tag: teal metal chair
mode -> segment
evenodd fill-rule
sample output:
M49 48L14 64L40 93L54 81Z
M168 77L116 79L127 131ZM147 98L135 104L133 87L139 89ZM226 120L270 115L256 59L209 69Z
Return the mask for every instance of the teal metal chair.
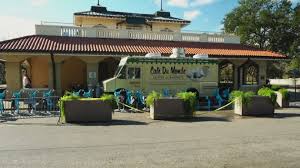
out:
M3 114L4 112L4 100L6 95L6 91L2 91L4 92L0 93L0 114Z
M21 95L22 91L17 91L19 92L14 92L12 97L13 99L13 103L12 101L13 104L13 108L15 114L16 111L18 115L20 112L20 103Z
M91 89L87 92L84 92L83 95L84 98L93 98L93 89Z
M43 93L43 98L45 110L51 111L52 110L55 108L55 104L52 95L53 97L54 91L55 90L50 90L48 91Z

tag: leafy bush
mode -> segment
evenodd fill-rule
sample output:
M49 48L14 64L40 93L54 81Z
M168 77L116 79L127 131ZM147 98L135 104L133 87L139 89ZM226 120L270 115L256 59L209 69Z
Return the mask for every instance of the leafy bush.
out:
M154 104L155 99L158 99L162 97L163 96L159 93L155 91L153 91L147 96L146 100L146 104L148 107Z
M241 99L242 103L247 106L250 102L251 101L251 97L252 97L256 94L253 92L249 92L237 91L233 91L230 95L230 101L235 101L237 99Z
M281 93L284 100L289 100L290 96L289 98L289 93L287 89L284 88L280 89L277 91Z
M275 91L279 91L281 88L281 86L277 85L273 85L272 84L271 89Z
M179 94L178 92L176 96L181 99L183 99L184 102L188 104L189 108L189 111L194 111L195 106L197 97L196 93L190 92L180 92Z
M272 103L275 105L276 103L277 96L274 90L273 90L269 88L263 87L265 88L261 88L258 92L258 95L261 96L265 96L271 98Z
M69 92L66 92L64 96L60 98L59 102L58 103L60 110L60 122L65 122L65 115L64 102L69 101L77 100L84 101L102 101L109 102L113 108L115 105L116 104L114 95L111 95L105 94L100 98L82 98L73 94Z
M113 108L114 106L115 108L116 104L115 96L110 94L105 94L101 96L99 100L104 101L110 103Z

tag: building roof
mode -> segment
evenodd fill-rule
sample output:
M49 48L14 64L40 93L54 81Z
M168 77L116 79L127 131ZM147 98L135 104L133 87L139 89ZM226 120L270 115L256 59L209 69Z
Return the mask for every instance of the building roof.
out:
M134 19L140 19L138 20L144 19L146 23L147 22L159 21L164 22L169 22L180 23L186 25L186 24L190 24L190 21L178 18L172 17L170 13L168 12L162 11L158 11L154 14L150 14L132 13L124 12L110 11L105 8L107 7L97 6L92 6L90 11L78 12L74 13L74 16L92 16L97 17L116 18L123 19L125 20L129 18Z
M211 57L220 57L229 58L233 57L242 58L271 58L278 59L287 57L281 54L262 50L252 47L240 44L214 43L193 42L177 41L165 41L143 40L120 39L100 38L74 37L54 36L36 35L32 35L0 42L0 52L16 52L39 53L48 53L52 52L54 53L75 54L73 53L81 54L98 55L103 54L126 55L145 55L148 53L161 53L164 55L170 55L173 48L185 48L186 52L186 55L190 56L198 54L207 54Z

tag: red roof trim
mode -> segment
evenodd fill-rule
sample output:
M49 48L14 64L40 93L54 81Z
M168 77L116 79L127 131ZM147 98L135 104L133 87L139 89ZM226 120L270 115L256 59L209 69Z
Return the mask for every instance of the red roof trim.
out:
M262 50L252 47L239 44L212 43L192 42L163 41L145 40L119 39L97 38L70 37L56 36L50 36L32 35L0 42L0 52L45 52L68 53L88 53L86 54L95 53L118 53L116 54L125 53L135 55L143 55L150 52L158 52L164 54L171 54L173 48L180 47L186 49L186 55L207 54L212 56L233 57L248 57L271 58L288 58L281 54L269 51Z

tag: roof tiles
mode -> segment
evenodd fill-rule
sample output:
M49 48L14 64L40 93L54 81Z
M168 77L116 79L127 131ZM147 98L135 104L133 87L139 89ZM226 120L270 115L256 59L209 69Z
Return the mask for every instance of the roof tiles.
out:
M101 53L103 54L112 53L122 55L144 55L151 52L156 52L164 54L171 54L173 48L185 48L187 55L203 54L207 54L211 56L224 57L253 57L276 58L287 58L284 55L268 51L261 50L256 48L239 44L212 43L192 42L161 41L145 40L118 39L98 38L69 37L55 36L51 36L33 35L0 42L0 52L37 52L46 53L50 52L59 53L85 53L90 54L94 53L97 54Z

